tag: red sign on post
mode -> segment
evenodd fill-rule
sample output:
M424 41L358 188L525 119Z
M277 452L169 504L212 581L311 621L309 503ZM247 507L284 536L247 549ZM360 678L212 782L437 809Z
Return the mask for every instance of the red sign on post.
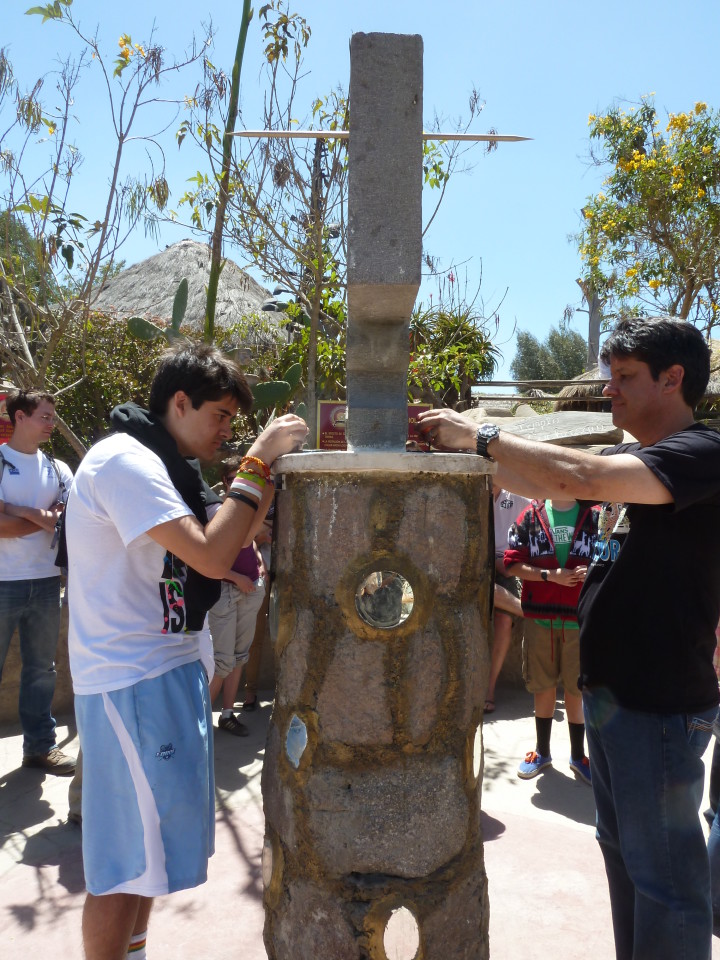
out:
M344 402L326 401L318 401L317 434L316 443L318 449L329 450L347 450L345 427L347 418L347 406ZM432 404L424 403L408 404L408 440L421 445L426 448L425 442L419 434L417 417L420 411L430 409Z
M7 392L0 392L0 443L5 443L10 439L13 433L13 428L6 411Z

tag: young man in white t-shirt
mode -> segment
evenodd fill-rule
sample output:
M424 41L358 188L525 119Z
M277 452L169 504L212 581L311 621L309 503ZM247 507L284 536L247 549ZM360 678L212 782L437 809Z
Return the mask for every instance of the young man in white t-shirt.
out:
M87 960L145 956L143 944L153 897L204 883L214 842L214 795L210 704L206 670L213 667L205 614L219 592L218 579L230 568L251 526L275 457L301 446L308 430L303 420L290 414L275 420L251 447L225 502L208 523L201 478L187 458L213 460L221 444L232 436L231 418L252 406L252 397L237 365L208 345L183 343L165 352L151 387L149 411L128 403L114 410L111 419L117 432L96 444L81 463L68 505L67 532L70 573L76 588L71 609L69 642L78 727L83 754L83 855L88 893L83 914L83 941Z
M45 391L16 391L8 398L6 407L13 429L12 439L0 446L0 675L2 670L13 634L18 630L22 666L19 695L19 715L23 731L23 766L40 768L54 775L73 775L75 762L56 746L55 722L51 709L56 680L55 661L60 625L60 570L55 565L54 528L63 510L73 476L67 465L45 454L39 447L51 437L55 422L55 399Z

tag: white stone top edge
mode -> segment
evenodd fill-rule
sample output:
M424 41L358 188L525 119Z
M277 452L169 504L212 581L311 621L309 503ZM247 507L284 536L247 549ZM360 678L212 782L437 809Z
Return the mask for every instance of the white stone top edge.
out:
M493 475L496 471L496 464L474 454L377 451L320 451L314 450L283 455L276 460L274 469L277 474L300 474L334 472L343 473L363 473L376 472L406 474L431 473L436 474L468 474Z

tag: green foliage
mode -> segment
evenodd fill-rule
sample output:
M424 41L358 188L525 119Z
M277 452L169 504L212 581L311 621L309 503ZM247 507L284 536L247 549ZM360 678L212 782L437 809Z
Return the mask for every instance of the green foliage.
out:
M261 409L271 409L284 406L289 400L293 391L291 385L286 381L261 381L251 387L255 403L256 408Z
M408 398L440 406L464 409L470 407L472 385L491 376L497 365L499 352L492 342L488 329L491 322L473 302L468 303L454 291L455 276L449 272L450 291L446 292L442 287L438 304L425 307L421 304L413 312L410 325L410 361L408 375Z
M608 321L625 314L666 313L692 321L709 331L718 320L720 300L720 114L699 101L688 113L670 114L663 131L652 98L644 98L638 107L626 111L615 106L600 116L590 115L590 137L598 147L597 163L609 170L601 192L589 199L583 211L584 221L578 244L584 267L584 279L604 301L603 314Z
M552 327L545 341L541 342L529 332L517 331L517 351L510 368L513 378L521 381L544 380L570 380L582 373L585 368L587 356L587 343L581 335L575 331L571 330L567 321L561 321L558 328Z
M131 335L124 321L111 319L93 312L85 321L75 326L59 343L53 355L48 375L53 391L60 391L57 410L86 447L109 430L109 414L115 405L131 400L147 406L150 383L164 343L142 341ZM53 447L58 456L75 460L75 456L59 436L55 435Z
M188 283L187 278L183 278L177 288L173 304L171 325L164 328L160 327L144 318L135 316L127 319L127 328L131 335L141 340L152 341L162 338L171 343L178 339L182 339L181 327L187 307L188 299Z
M72 6L72 0L55 0L45 6L38 6L30 8L26 11L26 15L41 15L43 23L51 19L61 19L64 12L62 8Z

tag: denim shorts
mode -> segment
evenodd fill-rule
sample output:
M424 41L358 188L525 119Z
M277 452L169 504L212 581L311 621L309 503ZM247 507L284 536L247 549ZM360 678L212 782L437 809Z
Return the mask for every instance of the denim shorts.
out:
M76 696L76 716L83 754L82 843L87 891L94 895L124 893L152 897L199 885L207 879L207 859L213 854L215 813L211 713L205 672L199 660L125 688L105 693Z

